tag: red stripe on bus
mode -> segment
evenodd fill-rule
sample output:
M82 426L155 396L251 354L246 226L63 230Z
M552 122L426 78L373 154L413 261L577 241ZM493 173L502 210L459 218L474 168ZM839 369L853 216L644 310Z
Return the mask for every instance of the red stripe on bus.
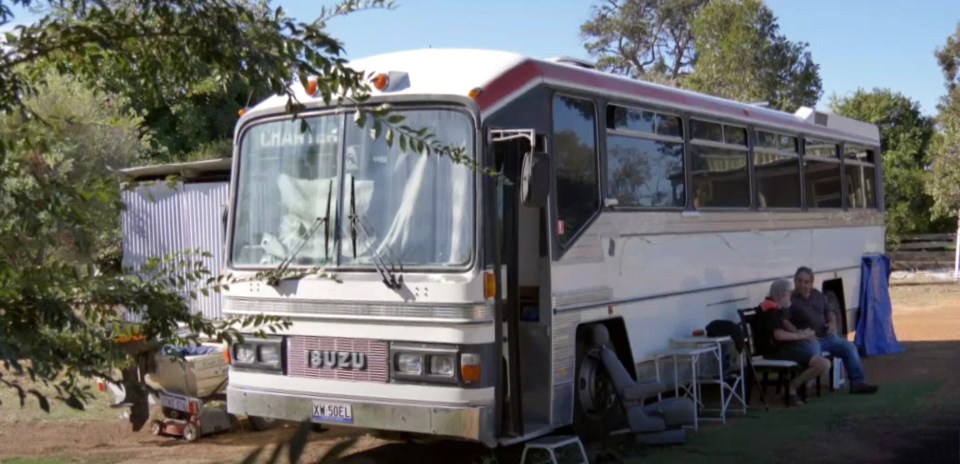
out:
M566 66L547 63L538 63L527 61L515 67L494 80L484 88L477 100L481 110L485 111L504 100L514 92L538 77L549 79L564 83L592 88L601 94L605 91L616 92L633 96L696 109L701 109L722 115L741 118L746 118L778 125L790 126L799 131L810 130L810 126L794 118L789 114L775 115L730 103L721 102L711 99L627 81L615 77L602 75ZM840 132L823 127L817 127L818 131L842 135Z
M537 65L529 61L525 61L492 81L491 83L484 87L476 101L483 112L506 98L513 92L519 89L531 81L539 77L541 73Z

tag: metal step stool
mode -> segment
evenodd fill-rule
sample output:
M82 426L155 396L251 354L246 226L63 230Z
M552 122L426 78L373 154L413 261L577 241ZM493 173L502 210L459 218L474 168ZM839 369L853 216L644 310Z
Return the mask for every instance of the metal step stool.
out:
M526 443L524 449L521 460L521 464L589 464L584 447L577 436L566 436L556 435L541 438Z

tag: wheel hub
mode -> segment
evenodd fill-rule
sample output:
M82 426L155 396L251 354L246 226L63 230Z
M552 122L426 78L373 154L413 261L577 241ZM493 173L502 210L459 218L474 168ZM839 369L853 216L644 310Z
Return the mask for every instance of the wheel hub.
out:
M598 418L604 416L614 404L616 400L615 391L608 375L597 357L594 351L583 358L580 365L578 383L578 400L582 411L592 418Z

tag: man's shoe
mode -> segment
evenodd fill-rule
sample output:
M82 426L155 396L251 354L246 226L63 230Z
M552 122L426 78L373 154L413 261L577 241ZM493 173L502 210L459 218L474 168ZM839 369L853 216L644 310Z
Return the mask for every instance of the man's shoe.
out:
M852 384L850 387L850 394L870 394L874 393L878 391L878 386L874 385L870 385L865 383L860 383L856 384Z
M788 400L787 405L788 407L792 407L801 406L805 404L800 398L797 394L792 394L788 396Z

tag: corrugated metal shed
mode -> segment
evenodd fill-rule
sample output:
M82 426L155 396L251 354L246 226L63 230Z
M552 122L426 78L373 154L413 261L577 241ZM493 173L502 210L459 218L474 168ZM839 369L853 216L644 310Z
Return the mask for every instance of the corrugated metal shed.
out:
M123 266L137 271L152 257L160 258L167 254L192 249L208 251L212 256L204 259L204 265L214 275L220 274L223 261L221 218L222 208L228 203L230 159L138 167L121 171L135 186L121 194L126 208L121 214ZM179 288L181 295L188 299L192 311L202 313L207 319L221 318L221 299L219 293L213 291L206 296L199 293L196 299L189 299L190 287ZM171 175L178 176L179 180L169 184L164 180ZM137 320L130 315L129 320Z

